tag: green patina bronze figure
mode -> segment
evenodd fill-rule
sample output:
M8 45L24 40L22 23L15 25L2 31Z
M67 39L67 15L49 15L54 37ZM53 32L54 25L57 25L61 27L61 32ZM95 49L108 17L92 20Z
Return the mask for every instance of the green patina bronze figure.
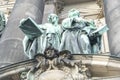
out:
M84 20L81 16L80 18L80 13L79 11L75 9L71 9L68 14L68 18L64 19L62 23L62 26L64 30L64 33L63 31L60 47L60 51L64 50L68 50L72 52L73 54L77 53L78 54L98 54L101 50L101 40L103 33L107 31L108 29L108 27L106 26L104 26L97 28L93 20L91 21Z
M86 27L86 21L80 17L80 12L78 10L74 9L70 10L68 14L68 18L64 19L62 23L62 26L65 31L63 32L62 37L61 43L60 46L60 51L64 50L68 50L72 52L70 53L77 54L87 54L91 53L91 48L88 36L90 29L87 25Z
M108 29L107 25L99 27L99 28L96 27L93 21L89 24L92 24L90 25L96 28L92 28L90 33L89 36L90 43L91 47L91 53L96 54L100 53L101 52L102 42L101 44L102 38L103 33L107 31Z
M21 29L26 35L23 41L24 52L26 53L26 54L30 59L34 57L36 54L43 53L46 48L48 47L52 47L56 49L59 49L60 41L61 34L62 30L59 25L58 22L59 20L57 15L55 14L50 14L48 17L48 23L42 24L39 25L34 22L31 18L21 20L21 24L20 27Z
M1 10L0 13L0 38L2 34L6 24L5 16L3 12Z

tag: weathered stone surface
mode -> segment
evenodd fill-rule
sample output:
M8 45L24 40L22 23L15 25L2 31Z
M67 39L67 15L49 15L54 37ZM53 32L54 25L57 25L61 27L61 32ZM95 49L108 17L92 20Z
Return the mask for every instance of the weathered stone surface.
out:
M4 66L4 62L5 63L6 63L5 65L8 64L6 65L11 64L17 62L19 62L27 59L24 54L23 50L22 41L24 37L23 33L22 32L19 28L20 20L24 18L30 17L33 18L39 25L42 21L43 14L44 4L44 0L16 0L16 2L10 17L9 18L5 31L1 39L0 44L0 66Z
M108 34L108 38L109 42L110 52L112 56L120 57L120 48L119 50L120 44L119 46L120 42L120 36L119 38L120 30L120 26L119 28L120 24L119 22L120 20L120 13L119 15L120 11L120 0L110 0L112 1L106 0L102 0L104 1L104 5L105 15L106 22L109 28Z

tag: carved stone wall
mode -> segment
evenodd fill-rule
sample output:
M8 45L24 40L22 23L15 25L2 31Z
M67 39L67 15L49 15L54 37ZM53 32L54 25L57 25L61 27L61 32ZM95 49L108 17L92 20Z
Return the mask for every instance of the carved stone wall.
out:
M74 61L78 60L78 61L82 60L82 64L85 64L88 69L90 70L91 74L92 77L90 77L94 80L94 79L97 80L110 80L114 79L113 80L117 79L119 80L120 78L119 73L120 75L120 59L118 58L111 57L105 56L89 55L73 55L73 61L76 60ZM21 72L24 72L29 70L33 67L39 63L35 60L28 60L30 61L19 62L21 63L12 64L12 65L1 68L0 69L0 80L16 80L17 79L13 79L9 78L13 75L16 74L19 74L20 76ZM57 69L56 68L53 72L53 70L49 70L43 74L42 73L42 77L43 75L45 76L44 74L50 73L54 73L58 72L59 74L64 73L63 69L62 70L63 72L62 72ZM68 70L69 72L69 67L67 68ZM17 80L20 80L18 78ZM71 67L70 69L72 69ZM49 74L48 76L50 76ZM9 76L10 74L10 77Z

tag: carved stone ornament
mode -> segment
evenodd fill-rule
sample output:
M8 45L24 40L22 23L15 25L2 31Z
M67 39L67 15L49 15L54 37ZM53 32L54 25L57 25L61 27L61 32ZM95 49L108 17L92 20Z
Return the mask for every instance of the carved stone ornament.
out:
M91 76L89 70L86 66L87 65L82 64L82 61L80 60L75 60L73 59L71 54L70 52L66 50L59 52L53 48L47 48L44 53L45 54L40 54L35 56L35 58L38 62L38 64L27 72L26 75L23 80L89 80L90 76ZM26 72L23 72L24 76L25 75L24 73Z

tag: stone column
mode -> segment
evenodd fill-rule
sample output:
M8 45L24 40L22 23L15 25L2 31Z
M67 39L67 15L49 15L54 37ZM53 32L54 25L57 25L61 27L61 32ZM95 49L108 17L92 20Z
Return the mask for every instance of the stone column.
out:
M110 50L111 55L118 57L120 57L120 0L103 0L104 4L104 8L105 14L106 22L109 28L108 34L108 38Z
M64 2L64 0L50 0L46 1L44 12L43 21L43 23L45 23L47 22L47 18L50 13L54 13L58 15L59 16L58 14L63 10Z
M24 37L24 36L23 32L19 29L20 21L21 19L25 18L30 17L35 20L38 24L41 24L42 23L42 19L44 10L44 0L16 0L16 2L13 9L11 14L8 20L8 21L5 31L2 36L0 43L0 67L1 65L5 65L9 64L14 63L25 60L27 59L25 55L24 56L22 41Z
M52 13L56 13L56 7L54 3L54 0L52 0L48 1L50 0L46 1L45 7L44 10L43 20L42 23L45 23L49 21L47 19L49 14Z

